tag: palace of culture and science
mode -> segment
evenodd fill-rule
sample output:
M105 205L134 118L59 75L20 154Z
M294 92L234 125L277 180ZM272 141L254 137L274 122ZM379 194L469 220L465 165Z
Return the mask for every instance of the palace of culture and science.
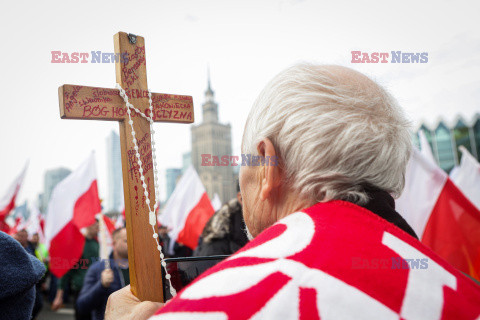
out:
M207 191L209 198L213 199L215 194L218 194L222 204L235 197L237 192L236 186L237 182L235 176L232 166L202 166L202 154L206 154L220 157L225 155L229 156L232 155L232 145L231 128L230 124L223 124L219 122L218 115L218 105L214 99L214 92L211 87L210 78L208 75L208 85L205 94L205 101L202 106L203 122L191 127L191 137L192 143L191 152L184 154L184 162L183 169L173 168L169 168L166 173L167 187L167 199L172 193L179 178L184 170L191 163L194 167Z
M166 182L167 200L173 192L180 177L189 165L193 165L206 189L206 190L211 201L217 194L222 204L237 196L237 179L232 166L202 166L202 154L221 157L232 155L232 145L231 128L230 124L223 124L219 122L218 111L218 105L215 101L214 96L214 92L211 87L210 77L208 74L208 84L205 93L205 101L202 106L203 112L203 121L202 123L191 126L191 137L192 143L190 152L183 154L183 168L166 168ZM106 212L120 212L123 205L123 196L121 179L122 179L120 156L120 146L118 134L112 131L107 140L107 163L109 163L109 170L108 197L106 207Z
M236 196L236 183L233 170L231 166L201 166L202 154L207 154L220 157L224 155L232 156L232 145L231 128L230 124L223 124L218 121L218 105L214 99L214 92L211 88L210 77L208 77L208 86L205 92L205 101L202 106L203 110L203 122L197 125L191 127L192 146L191 157L192 163L208 193L210 199L212 199L215 193L219 195L220 200L224 203Z

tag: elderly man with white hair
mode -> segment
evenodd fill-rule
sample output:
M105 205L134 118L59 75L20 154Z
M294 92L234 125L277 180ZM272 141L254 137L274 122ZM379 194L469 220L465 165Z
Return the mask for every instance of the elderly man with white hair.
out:
M273 159L259 166L241 166L240 184L243 201L243 215L251 240L246 246L226 260L207 271L165 305L151 302L140 302L125 288L110 296L106 319L175 319L477 319L480 313L480 287L420 243L412 229L394 208L394 198L400 195L404 187L406 166L412 150L408 121L393 97L380 86L364 75L346 67L303 64L289 68L275 77L260 94L248 116L242 143L242 153Z

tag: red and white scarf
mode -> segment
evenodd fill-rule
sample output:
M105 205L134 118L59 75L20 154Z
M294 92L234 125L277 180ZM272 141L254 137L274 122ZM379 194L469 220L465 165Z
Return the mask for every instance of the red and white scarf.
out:
M418 241L397 227L369 211L351 203L342 201L332 201L325 203L319 203L307 209L291 214L264 231L237 253L206 272L156 313L150 320L179 319L320 319L324 320L331 319L423 319L480 319L480 288L471 280L455 269Z

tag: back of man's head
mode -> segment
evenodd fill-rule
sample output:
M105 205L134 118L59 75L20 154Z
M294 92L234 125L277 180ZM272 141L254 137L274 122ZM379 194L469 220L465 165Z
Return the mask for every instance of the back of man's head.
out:
M403 190L406 167L411 151L410 125L396 101L386 90L363 74L348 68L339 66L300 64L287 69L272 79L260 94L253 106L246 123L242 145L242 152L256 155L259 142L266 138L271 140L277 153L280 166L284 169L288 184L303 197L314 203L336 199L351 201L362 205L369 200L363 186L369 185L399 196Z

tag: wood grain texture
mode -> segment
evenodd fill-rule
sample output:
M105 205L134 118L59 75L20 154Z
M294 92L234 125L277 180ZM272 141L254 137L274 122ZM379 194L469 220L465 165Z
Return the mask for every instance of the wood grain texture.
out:
M145 203L146 197L143 188L129 122L125 104L116 89L111 89L72 85L64 85L58 88L60 115L62 119L83 119L119 121L124 194L130 275L131 291L142 301L164 302L161 273L161 263L149 219L149 209ZM143 37L137 36L137 42L133 44L129 42L127 34L122 31L114 35L114 51L122 56L128 55L128 59L117 61L115 66L116 70L116 81L125 89L131 103L145 114L150 115L147 85L145 47L145 41ZM194 119L193 101L191 96L152 93L154 122L193 123ZM155 202L154 171L152 154L150 124L142 117L133 113L133 124L149 198L151 209ZM156 224L154 232L158 232Z
M60 115L62 119L90 119L116 121L123 121L127 116L125 103L117 89L111 89L72 85L64 85L59 88ZM188 123L194 123L193 100L191 96L157 93L152 93L153 119L157 122ZM134 90L127 88L126 91L130 102L140 97L148 99L148 90ZM133 110L133 119L138 117ZM150 116L150 111L147 107L147 115Z
M149 210L145 202L145 198L131 134L131 128L127 120L119 123L122 160L122 167L124 186L125 208L127 232L131 290L141 301L149 301L164 302L162 287L161 264L153 235L152 228L149 224ZM114 36L114 51L121 54L128 53L129 59L127 63L116 63L116 81L126 90L141 92L148 89L146 71L145 42L143 37L138 36L136 44L131 44L126 33L120 32ZM152 156L150 126L146 119L137 116L133 125L135 131L138 146L151 206L155 203L154 172ZM148 96L140 96L129 99L132 104L143 112L149 108ZM154 232L158 232L156 224Z

